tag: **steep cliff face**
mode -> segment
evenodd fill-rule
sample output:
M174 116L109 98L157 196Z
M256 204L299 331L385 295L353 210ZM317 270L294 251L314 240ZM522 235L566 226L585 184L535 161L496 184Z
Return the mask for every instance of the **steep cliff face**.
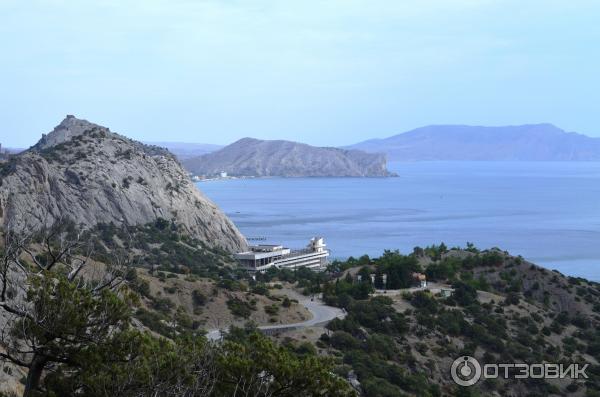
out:
M385 155L380 154L373 154L355 150L345 150L336 148L316 147L300 143L280 140L266 141L249 138L244 138L218 151L201 156L184 160L183 165L193 174L212 176L224 171L234 176L271 176L294 177L370 177L391 176L386 167Z
M212 247L220 247L232 252L246 248L246 241L230 220L207 198L198 191L175 158L165 149L136 142L90 122L68 116L64 121L29 150L14 157L0 169L0 220L4 226L9 223L39 225L67 216L86 227L92 227L101 222L132 225L146 224L160 218L172 220L183 227L190 234Z

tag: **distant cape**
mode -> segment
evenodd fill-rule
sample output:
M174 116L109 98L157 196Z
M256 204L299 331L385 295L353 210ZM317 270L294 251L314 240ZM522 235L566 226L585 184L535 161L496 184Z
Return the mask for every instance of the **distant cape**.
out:
M182 163L187 170L196 175L214 176L224 172L232 176L248 176L263 177L268 176L291 177L383 177L394 175L387 170L385 155L377 153L368 153L358 150L352 150L328 147L316 147L301 143L288 141L278 140L267 141L250 138L244 138L215 152L192 158L182 159Z

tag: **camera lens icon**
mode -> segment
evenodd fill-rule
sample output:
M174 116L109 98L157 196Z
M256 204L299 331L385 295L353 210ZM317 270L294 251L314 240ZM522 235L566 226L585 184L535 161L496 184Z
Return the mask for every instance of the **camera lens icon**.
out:
M461 386L471 386L477 383L481 377L482 373L482 368L478 361L474 358L470 356L462 356L454 361L451 367L451 376L455 383Z

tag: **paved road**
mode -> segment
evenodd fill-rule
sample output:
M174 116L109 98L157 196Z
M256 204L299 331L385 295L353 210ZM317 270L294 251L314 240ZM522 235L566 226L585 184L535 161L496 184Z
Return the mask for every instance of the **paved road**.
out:
M330 321L335 318L344 318L346 315L345 311L339 308L328 306L323 303L320 299L315 298L312 301L310 298L302 297L299 301L312 315L311 319L302 322L286 324L279 324L259 326L258 328L262 330L284 330L288 328L305 328L325 323ZM221 339L223 331L216 329L209 330L206 336L210 340L217 340Z

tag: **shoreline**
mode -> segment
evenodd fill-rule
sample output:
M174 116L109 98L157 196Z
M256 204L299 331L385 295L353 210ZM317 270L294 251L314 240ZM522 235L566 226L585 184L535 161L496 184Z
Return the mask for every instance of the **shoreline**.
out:
M286 179L290 180L295 179L360 179L379 179L398 178L401 176L396 173L392 175L384 176L234 176L220 177L208 178L196 179L192 178L192 182L196 183L218 181L233 180L237 180L254 179L258 180L273 179Z

